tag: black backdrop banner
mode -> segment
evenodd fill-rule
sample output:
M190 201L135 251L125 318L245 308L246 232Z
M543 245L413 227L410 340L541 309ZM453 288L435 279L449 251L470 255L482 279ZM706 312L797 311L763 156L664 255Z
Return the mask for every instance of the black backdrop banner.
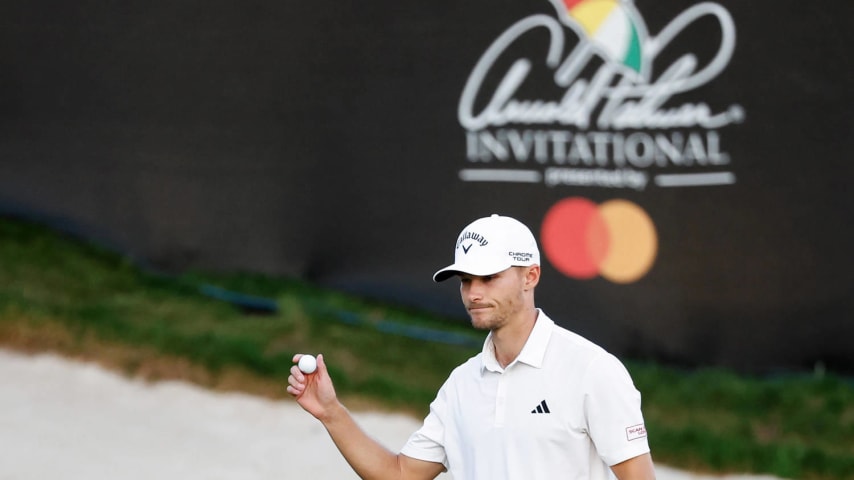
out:
M165 269L244 270L299 277L331 287L464 317L454 282L433 285L431 273L451 262L457 234L470 221L496 212L528 223L541 243L544 271L537 302L559 322L621 355L759 371L810 368L820 362L832 368L854 371L854 303L851 246L854 242L854 201L846 189L852 177L852 34L848 1L828 0L805 11L802 2L761 0L741 2L545 0L430 3L397 0L328 6L304 2L176 1L164 2L4 2L0 7L0 205L5 211L59 219L91 237Z

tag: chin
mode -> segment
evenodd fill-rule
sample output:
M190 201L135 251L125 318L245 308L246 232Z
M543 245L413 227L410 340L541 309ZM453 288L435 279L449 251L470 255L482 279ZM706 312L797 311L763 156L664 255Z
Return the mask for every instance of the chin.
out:
M486 325L481 322L478 322L472 319L471 324L475 329L480 330L489 330L492 328L488 325Z
M471 325L476 329L481 330L491 330L494 326L494 321L490 318L486 318L475 316L470 314Z

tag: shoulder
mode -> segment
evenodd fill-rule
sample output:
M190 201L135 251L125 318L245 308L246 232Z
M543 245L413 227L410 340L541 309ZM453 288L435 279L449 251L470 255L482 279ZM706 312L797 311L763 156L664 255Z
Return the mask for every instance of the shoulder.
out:
M475 374L480 375L483 364L483 353L480 352L452 370L449 379L456 379L470 376Z
M475 382L481 377L482 359L482 352L470 358L465 362L459 365L453 369L437 393L437 399L443 399L447 400L458 396L465 387Z
M461 382L471 381L470 380L472 376L480 376L483 363L482 359L483 353L481 352L466 361L456 367L451 371L442 388L445 389Z
M625 366L617 357L592 341L555 323L549 344L550 354L557 358L561 364L572 365L577 369L583 371L585 376L591 376L598 377L604 375L608 377L623 377L626 373Z
M605 349L588 339L559 325L555 324L552 331L553 338L556 342L560 342L564 346L576 349L588 355L599 355L607 353Z
M571 356L577 361L582 360L586 360L591 361L596 358L610 355L605 349L588 339L557 324L554 324L549 345L552 350L560 354Z

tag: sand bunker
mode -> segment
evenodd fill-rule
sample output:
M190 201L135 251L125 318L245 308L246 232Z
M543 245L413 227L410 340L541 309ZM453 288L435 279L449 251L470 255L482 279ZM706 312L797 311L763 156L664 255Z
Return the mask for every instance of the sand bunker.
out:
M338 453L322 426L290 400L275 401L243 394L213 392L187 383L172 381L149 383L123 377L93 364L68 360L52 354L26 355L0 349L0 453L0 480L42 480L48 478L71 480L109 479L114 480L203 480L254 480L277 479L345 480L358 478ZM419 420L404 415L357 412L356 419L372 436L396 452L420 424ZM697 475L657 465L658 480L769 479L773 477L739 476L716 477ZM450 480L450 474L438 478Z

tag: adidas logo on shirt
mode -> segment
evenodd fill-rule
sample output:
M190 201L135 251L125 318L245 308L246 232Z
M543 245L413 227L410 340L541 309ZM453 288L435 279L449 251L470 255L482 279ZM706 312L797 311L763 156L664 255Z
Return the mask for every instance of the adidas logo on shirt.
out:
M551 412L550 411L545 400L544 400L540 402L540 404L536 406L537 407L530 412L533 414L548 414Z

